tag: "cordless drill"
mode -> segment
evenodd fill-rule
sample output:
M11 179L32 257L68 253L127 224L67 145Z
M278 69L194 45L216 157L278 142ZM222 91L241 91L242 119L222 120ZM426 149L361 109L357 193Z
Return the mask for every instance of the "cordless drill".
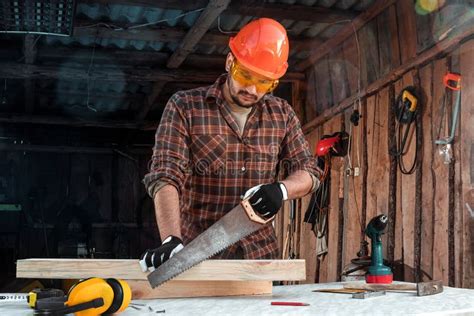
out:
M388 218L385 214L381 214L371 219L369 223L366 228L365 233L371 240L371 264L366 275L366 283L380 283L385 284L392 283L393 279L393 274L390 268L383 264L383 259L382 244L381 235L383 234L388 222Z

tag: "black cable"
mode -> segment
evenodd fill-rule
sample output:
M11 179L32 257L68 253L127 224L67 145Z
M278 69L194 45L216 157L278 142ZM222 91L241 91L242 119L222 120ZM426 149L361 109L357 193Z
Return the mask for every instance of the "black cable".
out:
M416 140L418 137L418 128L416 123L414 123L415 127L415 154L412 164L409 170L406 169L403 159L403 155L407 152L403 153L403 148L398 147L398 149L401 153L397 157L399 168L402 174L408 175L413 174L416 169L417 165L418 148L418 144ZM403 125L399 124L398 146L401 146L400 141L401 143L401 134L402 126ZM409 126L406 128L410 128Z

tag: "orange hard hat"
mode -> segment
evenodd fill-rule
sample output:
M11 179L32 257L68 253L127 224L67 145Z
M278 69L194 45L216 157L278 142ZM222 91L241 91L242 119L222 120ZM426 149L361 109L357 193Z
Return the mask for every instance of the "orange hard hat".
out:
M272 19L266 18L261 18L251 22L243 27L235 37L231 37L229 43L230 50L240 63L248 69L258 74L271 79L278 79L284 75L288 67L289 42L285 28L278 22Z

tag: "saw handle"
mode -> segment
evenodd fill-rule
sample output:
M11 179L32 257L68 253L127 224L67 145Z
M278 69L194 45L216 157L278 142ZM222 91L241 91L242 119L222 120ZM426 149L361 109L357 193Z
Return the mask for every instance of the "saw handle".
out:
M251 221L262 224L266 224L274 220L275 216L275 215L267 219L264 218L255 212L251 205L250 206L249 198L242 200L240 204L245 211Z

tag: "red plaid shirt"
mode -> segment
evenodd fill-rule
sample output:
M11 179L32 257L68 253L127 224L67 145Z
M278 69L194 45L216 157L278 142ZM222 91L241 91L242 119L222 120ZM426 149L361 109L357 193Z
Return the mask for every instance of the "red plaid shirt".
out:
M171 97L166 106L156 133L150 172L144 177L144 183L147 188L157 181L163 181L175 186L180 194L181 228L184 244L188 243L238 204L247 189L260 184L275 182L279 169L284 168L287 174L300 170L305 170L319 178L320 171L301 130L300 122L292 108L285 100L273 96L267 95L255 105L249 115L242 134L223 97L222 86L228 76L223 75L211 86L178 92ZM224 258L232 257L240 246L245 259L278 258L278 248L273 227L269 224L223 252L219 257Z

